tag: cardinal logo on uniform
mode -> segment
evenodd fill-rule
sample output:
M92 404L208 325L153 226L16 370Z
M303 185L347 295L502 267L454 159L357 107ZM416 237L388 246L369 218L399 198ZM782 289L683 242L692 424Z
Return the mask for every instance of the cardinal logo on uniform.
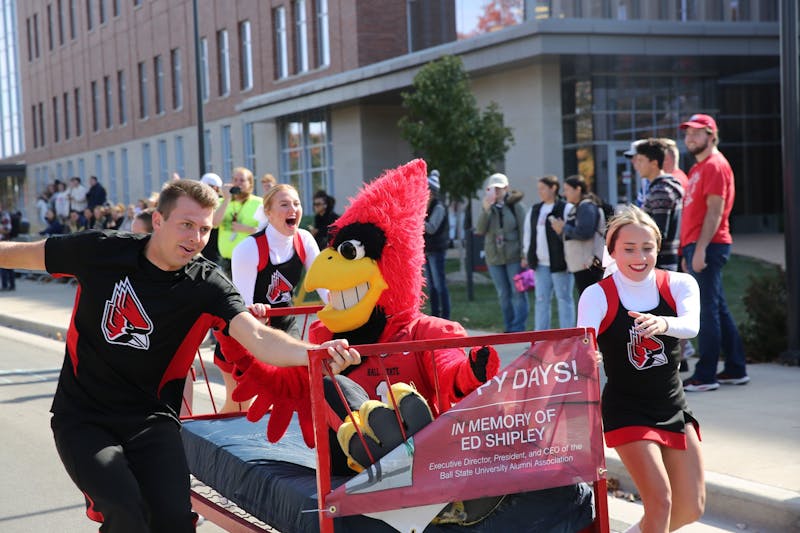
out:
M627 345L628 357L630 361L636 369L642 370L657 366L666 365L668 361L664 348L663 342L656 337L645 338L636 333L632 327L630 333L630 340Z
M105 306L101 329L105 338L109 343L123 345L143 350L148 350L150 342L149 334L153 331L153 323L146 313L139 299L133 289L127 276L124 280L116 283L111 298L105 302Z
M273 305L281 303L286 303L291 301L293 285L277 270L272 273L267 291L267 299L269 304Z

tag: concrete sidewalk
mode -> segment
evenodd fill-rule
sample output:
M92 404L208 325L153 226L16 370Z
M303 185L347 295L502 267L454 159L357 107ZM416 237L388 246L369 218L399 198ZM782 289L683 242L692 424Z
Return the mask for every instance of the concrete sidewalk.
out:
M800 368L758 363L747 368L753 381L745 386L724 386L713 392L688 394L689 403L701 423L708 495L707 514L735 521L743 529L765 533L800 531L800 413ZM19 279L15 292L0 292L0 324L49 337L64 340L77 287L54 280L46 283ZM613 450L607 450L609 477L620 479L623 489L633 490L633 486L624 468ZM506 363L518 353L512 347L500 352ZM478 335L484 332L470 331L470 335Z

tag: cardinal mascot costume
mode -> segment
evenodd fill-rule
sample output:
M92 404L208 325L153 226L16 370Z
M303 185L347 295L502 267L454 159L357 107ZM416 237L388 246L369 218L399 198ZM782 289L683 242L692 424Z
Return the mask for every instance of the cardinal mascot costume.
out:
M351 345L466 337L466 331L459 323L422 314L424 250L424 222L429 194L425 161L414 160L365 185L339 219L329 228L329 246L320 253L305 276L305 290L328 289L329 300L309 329L309 342L318 343L337 338L346 338ZM458 348L388 354L383 357L365 357L360 364L346 368L339 376L325 378L325 394L329 409L327 420L335 422L329 431L332 474L350 476L375 462L499 372L499 358L493 347L483 346L465 350ZM308 374L306 367L278 368L258 361L230 337L218 334L223 352L235 365L238 385L232 396L235 401L254 399L246 417L255 422L272 409L266 430L269 442L277 442L284 434L295 411L307 446L314 446ZM461 502L445 510L439 522L470 523L489 514L503 498L495 498L473 504L472 511Z

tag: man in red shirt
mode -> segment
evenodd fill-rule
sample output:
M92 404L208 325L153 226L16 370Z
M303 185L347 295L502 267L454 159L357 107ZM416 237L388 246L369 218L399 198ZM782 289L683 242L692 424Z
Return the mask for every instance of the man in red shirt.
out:
M696 114L679 126L685 133L685 144L697 161L690 171L684 202L680 236L685 270L694 276L700 288L701 304L701 325L698 337L700 357L692 376L684 382L684 389L689 392L700 392L718 389L720 383L739 385L746 384L750 379L747 375L742 341L725 299L722 283L722 269L729 257L732 240L729 228L729 217L734 201L735 189L733 172L729 163L717 148L719 137L715 120L708 115ZM723 372L717 373L717 365L721 351L726 355Z

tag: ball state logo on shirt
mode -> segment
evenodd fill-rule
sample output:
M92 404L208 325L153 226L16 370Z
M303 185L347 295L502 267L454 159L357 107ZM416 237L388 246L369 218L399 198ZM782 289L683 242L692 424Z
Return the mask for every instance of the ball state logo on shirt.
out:
M645 338L638 335L631 327L630 334L630 341L627 345L628 353L628 358L635 368L639 370L644 370L650 368L668 364L668 359L664 350L664 345L662 341L656 337Z
M277 270L272 273L267 291L267 297L268 303L272 305L290 302L292 297L293 285Z
M150 343L149 335L153 330L153 325L132 287L127 276L124 280L116 283L111 299L106 301L101 329L105 338L109 343L123 345L142 350L148 350Z

